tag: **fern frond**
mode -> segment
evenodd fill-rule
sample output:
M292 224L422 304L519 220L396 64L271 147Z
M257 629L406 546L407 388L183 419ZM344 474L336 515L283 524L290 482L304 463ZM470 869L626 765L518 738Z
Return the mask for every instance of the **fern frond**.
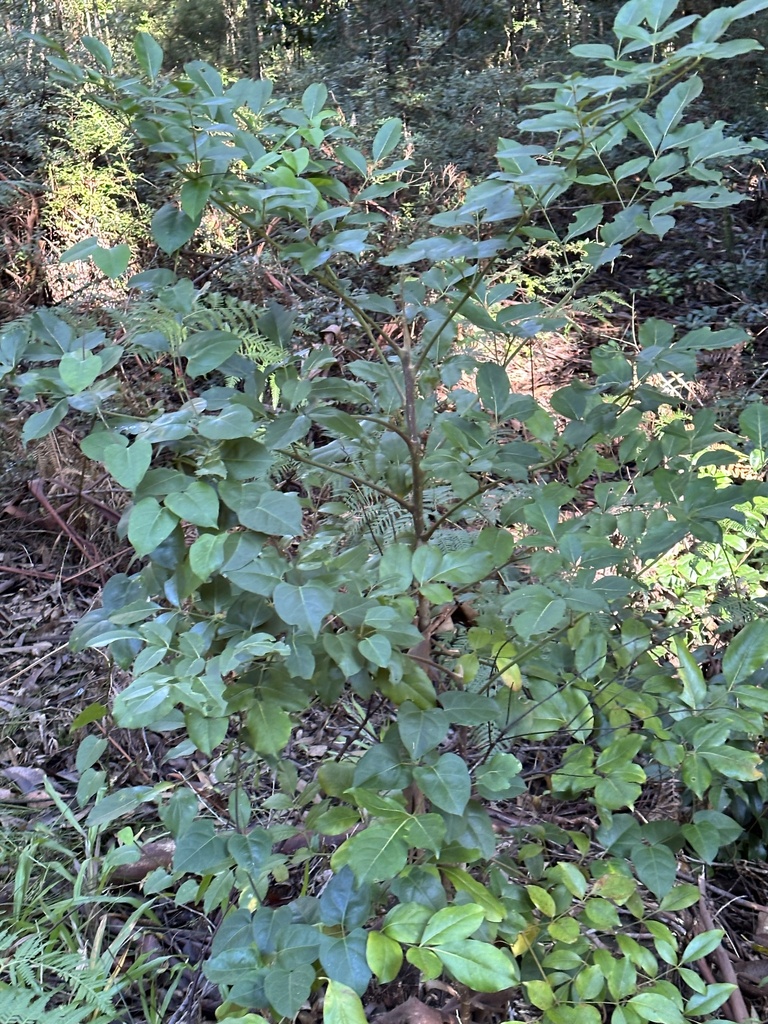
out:
M728 628L741 628L747 623L759 618L764 618L768 613L768 608L764 605L755 600L733 596L721 596L709 607L712 615L723 620L723 624Z
M144 338L149 344L153 336L159 335L166 340L168 349L173 352L192 334L202 331L222 331L237 336L241 343L238 355L261 371L286 359L286 350L280 345L268 339L259 329L259 321L265 311L249 302L215 292L204 292L195 294L190 308L182 311L164 302L162 295L134 302L128 311L113 314L114 320L122 326L131 342L141 345ZM273 403L277 403L280 395L273 377L268 382ZM228 386L233 386L243 377L234 376L227 378Z
M7 980L0 981L0 1020L5 1024L16 1024L18 1017L29 1007L37 1016L21 1017L22 1022L29 1019L30 1024L78 1024L83 1021L111 1024L115 1019L111 998L121 986L114 985L99 962L92 963L80 953L48 948L40 933L30 934L21 941L14 940L8 931L0 935L0 976ZM45 1005L64 998L64 992L68 1000L66 1004L45 1011Z
M94 1016L94 1007L87 1004L77 1005L73 1003L58 1005L52 1005L54 997L50 994L40 994L32 990L3 984L0 988L0 1020L5 1024L83 1024L113 1024L118 1019L114 1014Z

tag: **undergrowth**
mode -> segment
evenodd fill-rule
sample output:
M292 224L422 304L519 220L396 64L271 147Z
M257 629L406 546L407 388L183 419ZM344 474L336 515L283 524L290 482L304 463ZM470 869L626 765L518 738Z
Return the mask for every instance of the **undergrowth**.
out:
M98 327L84 331L49 308L0 333L4 379L26 411L23 441L42 439L68 418L84 454L132 496L118 529L136 556L130 570L113 576L71 637L74 649L103 648L130 679L108 709L95 703L78 718L78 813L103 836L138 812L175 844L172 863L147 868L142 892L222 918L203 970L221 993L221 1020L293 1017L321 990L327 1024L362 1023L369 983L388 984L408 968L458 985L468 1008L476 993L506 991L547 1024L697 1020L725 1010L743 1020L735 984L698 973L694 965L719 948L723 933L709 922L692 938L675 915L700 903L701 889L678 876L679 857L703 872L741 840L748 809L767 795L760 740L768 704L761 676L768 649L755 576L763 555L768 408L754 402L725 430L713 410L680 408L668 386L695 377L697 353L740 344L743 330L683 329L657 319L636 324L633 348L606 343L591 352L591 374L556 391L547 405L511 389L509 370L533 339L564 328L592 273L613 266L638 233L664 240L684 208L726 208L741 201L722 181L721 161L759 148L689 116L709 60L730 60L758 47L752 39L721 39L729 27L766 4L755 2L679 18L668 0L631 0L615 16L615 44L574 46L572 56L600 70L538 85L531 114L499 142L496 170L402 241L386 226L408 173L399 119L385 120L365 153L317 84L307 88L298 107L273 97L269 81L224 81L212 66L195 61L170 82L161 75L162 51L146 33L137 37L138 76L116 76L105 44L88 38L89 67L49 53L59 80L114 115L172 176L178 196L153 214L151 235L170 263L194 237L208 210L263 242L274 260L343 313L343 345L296 338L293 309L251 307L211 295L168 268L126 278L131 249L82 238L63 259L92 261L127 294L119 343ZM93 725L109 715L122 729L173 736L172 758L210 758L215 806L184 778L116 785ZM152 365L171 386L146 416L125 408L120 372L130 361ZM576 254L545 299L513 273L534 246L550 259ZM342 740L307 745L302 732L315 715L353 723ZM754 616L730 614L716 654L702 613L723 620L728 596L749 602ZM116 828L112 863L141 862L144 838ZM585 185L607 198L568 210L567 196ZM727 470L745 461L756 471L751 480ZM272 897L277 886L292 886L284 906Z

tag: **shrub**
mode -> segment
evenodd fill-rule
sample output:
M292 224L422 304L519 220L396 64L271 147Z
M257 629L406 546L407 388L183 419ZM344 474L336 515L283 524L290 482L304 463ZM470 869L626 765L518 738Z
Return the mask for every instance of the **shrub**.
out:
M704 1017L724 1003L734 986L703 981L688 965L718 946L719 930L682 943L660 916L694 903L699 890L675 879L679 850L708 864L742 832L727 812L731 798L765 787L755 743L767 702L753 676L768 655L768 640L758 620L738 631L711 679L701 671L692 633L659 615L648 580L654 565L682 544L723 544L722 521L744 522L743 507L766 493L760 480L736 484L704 469L739 452L765 453L768 410L757 403L742 412L739 435L720 429L711 411L657 418L669 401L663 376L694 376L697 352L739 343L739 329L677 331L658 319L639 325L633 354L608 344L593 351L591 380L574 380L544 405L511 389L507 369L532 336L562 326L581 278L621 259L624 244L641 231L663 239L685 206L719 207L740 201L722 184L717 162L752 147L685 115L703 86L697 67L756 48L752 40L718 41L729 25L762 5L753 3L675 19L673 2L631 0L616 15L616 46L575 46L572 55L601 63L601 73L540 85L542 98L519 132L556 138L549 148L515 138L499 140L499 170L471 188L461 204L433 216L429 235L391 245L386 205L402 186L401 122L385 120L366 155L313 84L295 108L272 96L269 82L243 79L225 86L215 68L196 61L170 83L159 75L163 52L146 34L136 40L143 78L117 78L102 43L89 42L96 70L51 57L60 77L118 115L178 179L178 198L155 212L151 233L170 257L190 241L209 204L245 225L295 275L312 281L341 311L343 348L296 344L290 309L264 308L256 327L284 356L249 363L237 328L180 326L200 291L168 270L148 270L127 283L153 295L146 331L115 345L100 330L81 335L49 310L3 332L0 353L20 400L46 403L24 423L24 440L41 438L72 413L83 432L81 448L133 496L121 526L140 564L108 581L101 606L79 623L73 645L105 647L132 678L111 709L119 726L181 735L175 753L217 754L215 778L228 798L228 822L207 813L191 790L164 782L102 793L98 754L81 758L80 800L99 827L152 802L176 841L172 870L158 868L144 881L147 894L178 885L177 897L213 910L238 895L217 933L205 974L224 991L231 1013L260 1008L291 1018L321 983L327 1021L364 1020L361 998L372 977L390 982L406 961L429 979L445 973L474 993L520 986L548 1024L601 1021L600 1004L611 1003L617 1022ZM515 280L492 279L529 244L575 244L584 273L552 303L521 301ZM148 352L175 376L174 398L147 418L131 417L120 407L115 367ZM355 730L340 746L317 744L298 773L295 727L318 707L350 716ZM543 800L587 802L594 833L530 823L517 809ZM90 238L69 252L119 280L130 254ZM578 208L558 233L558 203L573 185L605 186L613 201ZM667 820L639 820L631 810L665 784L680 804ZM296 868L305 879L287 906L269 906L271 887ZM265 773L273 780L270 799L258 798L251 780ZM555 767L542 783L535 765L542 747ZM319 860L328 871L323 885L311 883L310 864ZM499 825L514 837L499 848Z

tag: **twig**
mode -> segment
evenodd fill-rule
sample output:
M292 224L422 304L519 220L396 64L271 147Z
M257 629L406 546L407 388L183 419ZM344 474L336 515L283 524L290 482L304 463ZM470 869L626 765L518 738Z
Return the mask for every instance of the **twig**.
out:
M745 897L730 892L714 885L710 881L707 885L708 890L720 896L726 897L729 901L734 902L738 901L743 907L759 912L768 912L768 905L760 904L751 901ZM679 872L679 877L685 881L696 884L696 880L695 876L683 872Z
M26 665L20 670L13 675L2 680L1 686L7 686L36 666L43 663L48 660L53 656L68 648L68 643L65 643L47 652L42 657L38 658Z
M86 569L69 577L62 577L58 574L36 569L27 569L19 567L12 567L0 565L0 572L3 572L21 576L61 582L65 584L75 581L82 575L93 570L90 566ZM81 580L78 585L92 587L96 589L101 589L102 583L88 580ZM111 560L106 558L105 562Z
M80 537L59 514L50 502L43 491L42 482L38 479L28 481L28 489L59 526L64 533L89 560L93 564L99 560L99 553L94 545Z
M735 987L727 1001L729 1007L731 1019L739 1024L744 1024L751 1018L743 998L733 964L721 942L712 953L714 957L722 977L725 982L733 984ZM706 887L706 881L702 873L698 880L698 888L700 893L699 904L699 915L705 931L711 931L715 929L712 917L707 906Z

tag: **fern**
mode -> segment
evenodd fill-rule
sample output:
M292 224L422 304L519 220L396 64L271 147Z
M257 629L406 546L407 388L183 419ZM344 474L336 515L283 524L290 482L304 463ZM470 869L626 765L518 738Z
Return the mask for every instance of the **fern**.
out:
M367 531L379 544L387 544L403 538L412 531L413 525L411 516L401 505L377 491L364 487L350 487L345 483L338 486L333 498L347 506L348 511L342 515L349 536L356 537ZM456 501L454 490L448 485L442 485L426 489L424 493L424 511L427 522L439 520ZM465 525L495 522L497 510L492 502L484 496L479 507L467 506L461 508L460 515ZM461 531L454 529L438 530L434 538L444 550L453 550L467 546L468 542Z
M0 985L0 1020L5 1024L83 1024L113 1024L118 1019L114 1014L94 1016L93 1006L72 1004L52 1005L53 997L49 994L40 994L30 989L7 985Z
M433 535L432 539L436 545L444 554L452 551L463 550L471 546L472 539L468 531L454 529L438 529Z
M166 308L158 299L148 299L131 306L129 313L114 311L111 316L118 326L123 327L130 342L138 348L145 348L151 352L162 351L163 346L156 343L154 336L158 335L166 341L170 351L176 350L186 338L186 331L182 314Z
M6 980L0 981L0 1021L4 1024L75 1024L88 1020L90 1024L112 1024L116 1019L111 998L120 987L110 979L99 961L92 962L81 954L47 948L40 934L32 934L20 941L10 931L0 932L0 975ZM63 998L66 992L67 1003L48 1006ZM9 959L3 958L10 952Z
M237 336L241 343L237 354L243 359L242 376L230 375L225 377L226 387L234 387L254 367L259 371L284 363L288 357L291 318L289 314L275 315L274 311L261 308L249 302L215 292L197 292L191 287L179 296L172 287L157 295L133 302L127 312L112 312L112 317L125 331L129 342L136 348L143 348L152 355L165 351L175 352L189 336L202 331L223 331ZM290 459L275 454L272 472L285 474L291 471ZM272 404L279 400L279 389L273 374L260 387L269 386ZM285 344L266 336L260 325Z
M768 608L758 600L733 596L720 596L710 607L710 614L722 620L721 629L741 628L748 623L758 618L764 618L768 613Z
M175 351L194 332L215 330L235 334L241 341L239 355L260 370L285 360L286 350L282 345L267 338L259 326L266 311L249 302L215 292L193 292L179 299L170 288L167 293L132 303L129 312L114 313L113 318L125 330L129 340L136 345L157 349L152 339L158 335L165 340L170 351ZM273 378L270 382L273 403L280 397ZM232 383L241 378L232 377Z
M221 330L234 334L241 339L239 354L260 369L284 360L286 354L283 347L272 342L264 336L257 325L264 311L248 302L214 292L203 295L203 302L195 312L198 322L194 328L198 330ZM279 394L274 378L270 378L270 386L273 403L277 402ZM231 378L233 382L240 378Z

